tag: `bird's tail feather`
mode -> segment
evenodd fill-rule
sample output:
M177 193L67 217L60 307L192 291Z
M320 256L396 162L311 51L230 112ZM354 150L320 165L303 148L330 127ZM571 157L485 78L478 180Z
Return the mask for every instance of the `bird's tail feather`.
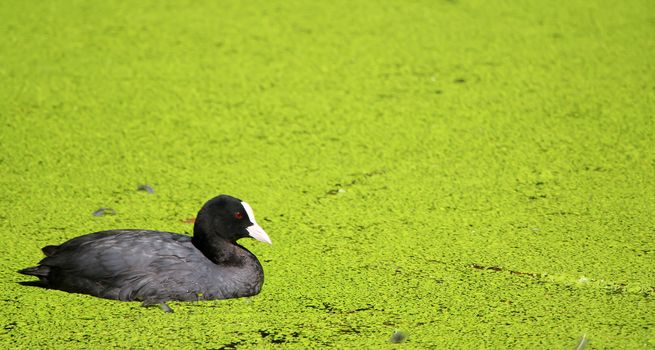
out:
M42 266L29 267L24 269L18 270L18 274L19 273L26 275L31 275L39 277L47 277L51 269L47 266L40 265Z

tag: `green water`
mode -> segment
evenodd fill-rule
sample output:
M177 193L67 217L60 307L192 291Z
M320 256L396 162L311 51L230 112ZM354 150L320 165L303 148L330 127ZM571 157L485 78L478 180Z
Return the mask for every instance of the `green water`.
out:
M584 334L591 349L651 349L655 347L655 158L655 8L651 1L338 1L309 3L304 1L7 1L0 2L0 197L0 348L290 348L573 349ZM272 247L250 240L241 241L261 259L267 278L261 294L252 298L194 303L169 303L176 313L166 314L159 309L17 284L31 279L14 271L35 264L42 256L39 248L89 232L115 228L143 228L190 233L193 227L185 223L208 198L224 192L248 201L272 239ZM389 342L396 329L408 335L403 344ZM91 216L100 207L112 207L117 215ZM153 186L155 194L135 190L140 183Z

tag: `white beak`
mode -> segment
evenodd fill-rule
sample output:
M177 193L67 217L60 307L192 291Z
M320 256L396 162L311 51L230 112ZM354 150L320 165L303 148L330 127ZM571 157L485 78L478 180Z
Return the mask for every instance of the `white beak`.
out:
M245 202L241 202L241 203L247 213L249 220L254 224L246 228L247 231L250 237L255 238L255 239L272 245L272 241L262 227L258 225L255 219L253 210L249 204Z
M264 231L262 227L257 224L254 224L246 228L247 231L250 237L255 238L256 240L270 244L272 244L271 240L265 231Z

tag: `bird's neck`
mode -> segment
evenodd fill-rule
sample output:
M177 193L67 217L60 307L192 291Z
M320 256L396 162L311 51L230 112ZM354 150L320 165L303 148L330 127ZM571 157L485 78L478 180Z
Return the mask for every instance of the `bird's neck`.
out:
M204 232L199 232L195 231L192 240L193 245L198 249L209 259L216 264L229 265L239 265L243 264L243 255L240 251L245 249L236 243L216 235L205 234Z

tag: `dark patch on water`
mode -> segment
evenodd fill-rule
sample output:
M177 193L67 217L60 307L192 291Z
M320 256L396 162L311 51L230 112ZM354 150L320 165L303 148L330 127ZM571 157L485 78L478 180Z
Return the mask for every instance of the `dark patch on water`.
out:
M114 209L106 207L102 207L93 212L92 215L96 217L99 217L107 215L116 215L116 211Z
M228 343L224 344L217 348L212 348L209 350L231 350L236 349L240 346L245 345L245 344L244 340L237 340L239 341L235 341Z
M7 324L3 327L6 332L5 333L12 331L17 325L17 322L15 321L13 321Z
M546 198L548 197L544 194L542 194L537 196L533 195L528 196L528 199L533 200L535 200L541 198Z
M331 304L326 302L322 302L321 305L306 305L307 308L311 308L325 311L329 313L334 313L335 311L335 309L333 305Z
M155 191L150 185L146 184L145 184L138 185L137 190L138 191L144 191L150 194L154 194L155 192Z
M258 331L263 340L265 339L274 344L282 344L286 343L295 342L296 338L300 337L300 332L294 331L287 334L283 334L279 332L274 330L260 329Z
M526 272L511 270L496 266L484 266L479 264L473 263L474 264L469 264L468 267L481 270L488 270L498 272L507 272L514 275L531 277L532 278L539 278L542 276L539 274L530 272Z
M359 308L349 311L349 313L353 313L362 311L373 310L375 305L369 304L366 305L368 306Z
M339 330L340 333L347 334L359 334L362 332L356 328L350 326L347 328L343 328Z
M390 338L389 341L393 343L400 343L404 342L407 338L407 334L405 332L399 331L395 331Z
M363 183L369 178L386 173L386 169L380 169L360 174L351 174L351 178L349 181L342 183L336 183L333 188L327 191L325 195L335 195L341 193L345 193L347 188Z
M558 211L554 212L550 212L546 214L551 215L558 215L562 216L575 215L579 215L578 213L567 211Z
M418 327L423 326L428 326L439 323L441 321L437 320L428 320L424 321L419 321L414 324ZM446 312L444 311L449 310L448 308L444 306L440 306L438 310L437 311L441 313Z
M606 168L599 166L589 167L591 166L585 166L584 169L586 171L604 172L608 171L607 170Z

